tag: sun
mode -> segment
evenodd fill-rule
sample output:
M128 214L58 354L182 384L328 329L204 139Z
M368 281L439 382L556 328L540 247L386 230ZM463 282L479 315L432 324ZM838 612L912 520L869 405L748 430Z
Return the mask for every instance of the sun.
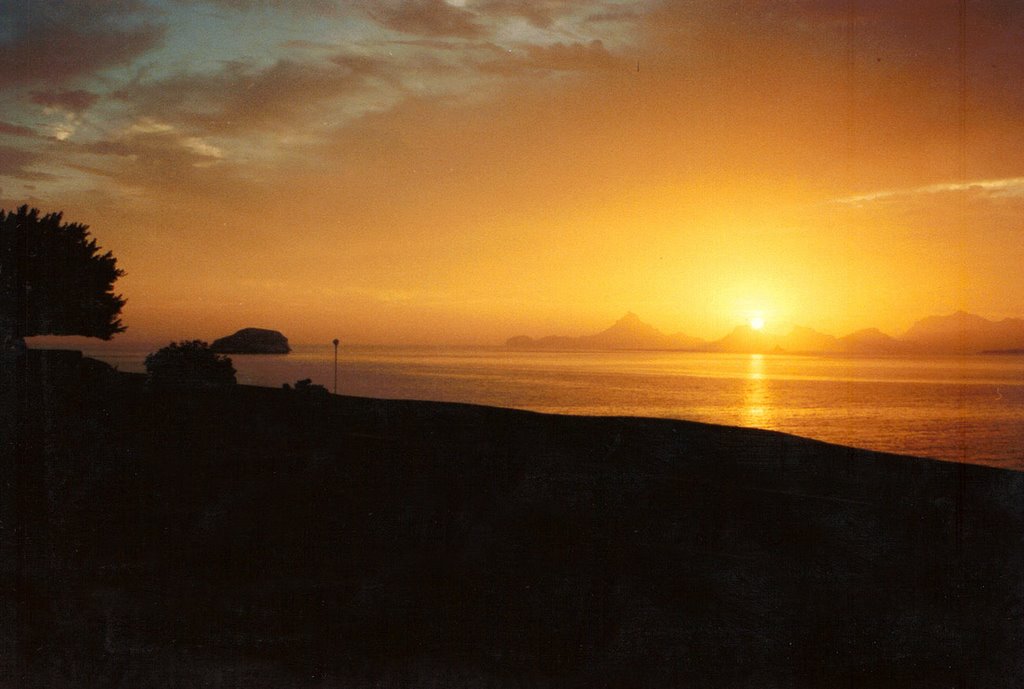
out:
M749 323L751 328L758 331L763 329L765 325L765 319L760 315L756 315L750 319Z

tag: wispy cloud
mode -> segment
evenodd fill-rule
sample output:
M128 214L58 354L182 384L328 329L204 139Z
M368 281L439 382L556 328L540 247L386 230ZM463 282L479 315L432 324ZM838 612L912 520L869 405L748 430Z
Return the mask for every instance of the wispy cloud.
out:
M386 27L407 34L423 36L447 36L467 38L480 37L486 33L485 27L478 23L474 14L468 10L449 4L443 0L403 0L392 5L382 4L369 10L371 16Z
M83 89L73 90L45 90L32 92L31 101L46 108L59 109L74 113L82 112L92 106L100 97L96 94Z
M308 118L317 114L326 102L352 96L366 87L368 80L387 78L385 63L373 59L341 55L327 61L297 61L282 59L265 68L239 62L231 63L214 73L188 73L124 87L113 95L139 118L157 118L200 133L236 134L303 126Z
M262 10L269 7L298 14L305 13L328 16L341 15L345 4L342 0L176 0L181 5L211 4L238 11Z
M49 181L55 179L54 175L33 169L37 165L42 162L41 157L33 152L7 146L0 146L0 176L4 176L27 181Z
M901 198L961 192L980 192L992 197L1024 197L1024 177L1015 177L1002 179L980 180L960 183L954 182L938 183L910 188L892 189L882 190L835 199L836 203L848 205L859 205Z
M6 122L0 121L0 134L7 135L31 138L36 137L37 133L31 128Z
M499 51L500 57L483 62L480 66L483 71L510 75L526 73L561 72L570 72L612 68L616 63L615 57L606 49L601 41L595 40L587 44L576 43L570 44L558 43L544 46L528 45L519 50Z

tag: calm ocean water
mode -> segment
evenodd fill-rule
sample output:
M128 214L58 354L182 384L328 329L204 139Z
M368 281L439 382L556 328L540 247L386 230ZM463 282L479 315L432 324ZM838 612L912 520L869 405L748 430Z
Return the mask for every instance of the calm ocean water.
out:
M922 357L877 358L641 352L564 353L518 352L494 349L342 348L339 356L338 393L360 396L466 402L555 413L664 417L771 429L858 447L1024 469L1024 356ZM240 383L278 387L305 378L333 389L333 350L328 347L299 347L288 356L232 356ZM85 352L128 371L142 371L145 351L98 349Z

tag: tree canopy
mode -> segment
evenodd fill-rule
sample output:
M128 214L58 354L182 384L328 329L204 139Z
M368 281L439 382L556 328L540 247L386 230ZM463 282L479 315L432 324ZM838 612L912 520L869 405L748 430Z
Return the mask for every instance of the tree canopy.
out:
M6 340L36 335L78 335L108 339L126 329L119 317L126 300L113 291L114 282L123 275L111 252L102 253L95 240L90 237L87 225L63 222L63 214L59 212L41 215L37 209L23 205L15 211L0 210L0 334Z

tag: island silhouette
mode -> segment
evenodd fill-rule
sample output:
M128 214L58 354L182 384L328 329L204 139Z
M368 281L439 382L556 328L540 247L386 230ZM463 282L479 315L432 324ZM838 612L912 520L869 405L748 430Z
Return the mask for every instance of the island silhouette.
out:
M288 339L279 331L260 328L249 327L239 330L231 335L216 339L209 345L214 352L225 354L288 354L291 350Z

